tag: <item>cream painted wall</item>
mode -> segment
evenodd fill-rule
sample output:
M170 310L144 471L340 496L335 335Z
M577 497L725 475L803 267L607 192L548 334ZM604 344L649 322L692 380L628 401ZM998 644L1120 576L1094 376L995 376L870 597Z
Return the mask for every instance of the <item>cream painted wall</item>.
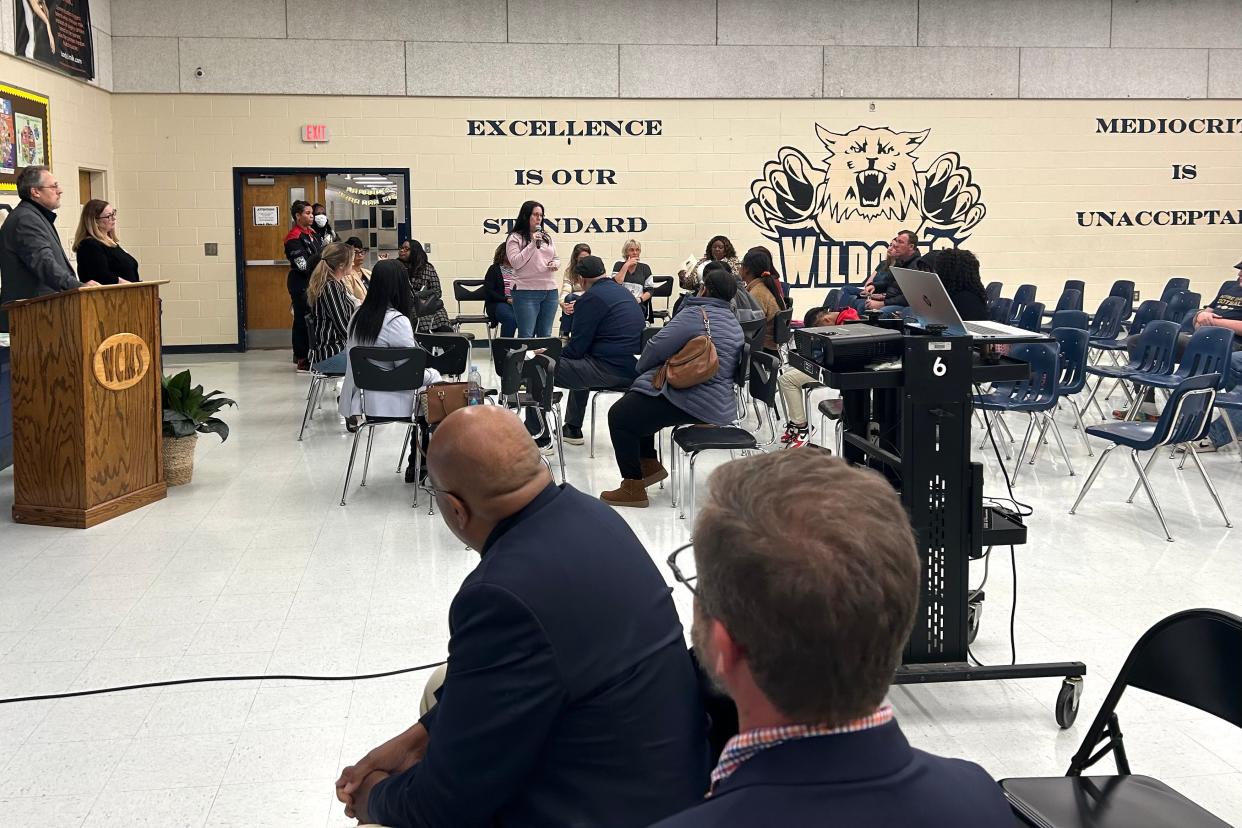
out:
M964 244L980 256L985 281L1002 280L1009 295L1019 282L1035 282L1044 301L1054 303L1064 278L1086 279L1089 305L1099 301L1115 278L1133 278L1145 299L1158 292L1168 275L1189 275L1195 288L1210 295L1242 256L1242 225L1111 228L1080 228L1077 210L1240 210L1242 124L1234 134L1098 135L1096 118L1242 118L1239 101L864 101L561 100L173 95L116 95L112 97L117 201L123 210L119 230L142 263L144 278L165 278L165 335L167 344L224 344L237 342L232 173L233 166L409 167L415 236L433 245L431 257L444 280L481 277L501 236L483 233L484 220L511 217L526 197L544 201L550 217L643 217L645 258L657 273L668 273L716 232L728 235L739 250L768 241L744 211L753 184L783 145L796 147L821 168L826 149L816 136L816 123L841 134L863 124L928 134L914 153L919 171L945 153L957 152L987 211ZM661 136L623 138L467 137L467 119L618 119L660 119ZM515 186L515 169L615 169L614 186ZM628 234L559 234L558 247L566 253L576 241L587 241L610 263ZM852 222L851 237L884 242L898 226L918 225L919 210L898 221ZM326 146L301 144L298 129L304 123L327 123L332 139ZM796 290L798 312L821 299L824 287ZM1195 180L1173 180L1173 164L1197 165ZM218 242L220 257L203 257L203 242ZM864 263L855 248L846 259L855 270Z
M0 53L0 78L6 83L46 95L50 98L52 167L64 190L57 227L69 250L79 215L78 169L85 168L104 171L109 192L115 192L112 176L114 151L111 106L111 95L104 90L43 69L29 62ZM16 204L15 194L0 194L0 203Z

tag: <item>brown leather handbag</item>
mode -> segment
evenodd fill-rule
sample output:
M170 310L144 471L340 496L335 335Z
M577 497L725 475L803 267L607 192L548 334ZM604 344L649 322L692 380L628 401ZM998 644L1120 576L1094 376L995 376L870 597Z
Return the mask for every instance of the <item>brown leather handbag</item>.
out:
M425 416L428 424L433 425L437 424L453 412L468 405L468 396L469 384L464 382L441 382L430 385L424 393L425 397Z
M674 389L686 389L707 381L716 376L719 368L718 355L711 337L709 318L704 308L699 308L703 318L705 333L690 340L658 370L653 380L653 385L657 390L662 388L666 382Z

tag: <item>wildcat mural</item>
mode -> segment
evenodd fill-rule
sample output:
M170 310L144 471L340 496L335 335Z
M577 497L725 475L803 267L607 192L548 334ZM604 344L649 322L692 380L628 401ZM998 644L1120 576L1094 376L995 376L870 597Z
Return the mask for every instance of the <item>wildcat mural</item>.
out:
M745 208L750 221L779 246L782 273L794 287L821 287L859 282L873 270L893 235L902 228L918 231L924 250L960 245L987 213L978 186L956 152L944 152L927 166L920 166L917 152L931 131L903 132L886 127L859 126L840 134L816 124L816 132L828 154L821 169L796 147L784 146L751 185L752 196Z

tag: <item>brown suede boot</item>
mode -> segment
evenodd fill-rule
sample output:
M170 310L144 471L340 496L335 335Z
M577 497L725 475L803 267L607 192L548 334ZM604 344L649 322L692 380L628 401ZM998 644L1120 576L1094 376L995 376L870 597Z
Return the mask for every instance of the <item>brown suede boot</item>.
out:
M659 460L654 458L641 458L641 471L644 476L642 482L645 488L656 484L670 476Z
M649 505L646 493L646 488L643 481L637 480L623 479L619 488L611 491L602 492L599 499L615 507L635 507L644 508Z

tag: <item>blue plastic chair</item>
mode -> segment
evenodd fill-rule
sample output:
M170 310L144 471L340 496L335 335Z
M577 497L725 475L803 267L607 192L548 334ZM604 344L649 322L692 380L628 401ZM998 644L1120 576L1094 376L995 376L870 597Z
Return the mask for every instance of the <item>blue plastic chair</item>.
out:
M1051 331L1057 328L1073 328L1080 329L1085 332L1089 331L1090 324L1088 315L1083 310L1059 310L1054 313L1050 324L1044 330Z
M1057 311L1066 310L1082 310L1083 306L1083 292L1081 288L1073 288L1067 287L1061 294L1053 311L1044 314L1049 315Z
M1057 341L1059 352L1058 356L1059 374L1057 386L1058 397L1065 400L1074 414L1077 428L1090 456L1094 456L1094 451L1086 435L1086 429L1077 406L1071 399L1085 388L1087 377L1087 361L1089 353L1089 338L1086 329L1075 327L1058 327L1053 329L1052 334Z
M1017 327L1030 331L1038 333L1041 329L1042 319L1044 312L1044 303L1034 302L1024 308L1017 322Z
M1005 298L999 298L988 303L988 315L989 321L1000 323L1007 323L1009 319L1012 300Z
M1183 277L1172 277L1167 281L1159 300L1167 303L1178 293L1184 291L1188 291L1190 286L1190 279Z
M1120 334L1124 316L1125 302L1119 297L1110 296L1103 300L1092 319L1089 334L1092 350L1089 361L1094 364L1099 360L1105 351L1098 351L1093 348L1096 341L1116 340Z
M1123 446L1130 449L1132 463L1138 474L1138 481L1126 503L1132 503L1139 487L1144 489L1155 510L1168 541L1174 541L1147 474L1161 447L1167 445L1180 445L1192 459L1224 519L1226 527L1232 526L1221 500L1193 446L1206 430L1210 421L1217 386L1221 380L1220 374L1203 374L1184 379L1173 392L1159 420L1154 423L1112 422L1087 428L1087 433L1112 443L1101 455L1091 472L1069 513L1075 513L1112 451ZM1139 452L1151 452L1146 463L1139 463Z
M1142 372L1133 373L1127 378L1136 385L1136 391L1142 387L1151 387L1170 391L1180 385L1186 378L1207 374L1218 374L1221 378L1221 390L1229 375L1229 362L1232 351L1233 332L1228 329L1219 327L1202 327L1193 333L1187 345L1180 362L1175 371L1170 374Z
M1182 291L1175 294L1171 299L1167 300L1166 312L1163 318L1181 325L1184 323L1186 316L1201 307L1201 294L1189 291Z
M1087 365L1087 373L1097 377L1097 381L1086 402L1080 410L1080 414L1085 413L1090 405L1095 404L1102 418L1106 416L1095 397L1105 379L1127 380L1134 373L1169 374L1173 371L1174 355L1178 334L1178 325L1164 320L1148 322L1139 338L1136 357L1123 365L1115 366ZM1123 384L1127 397L1131 399L1129 389Z
M1226 392L1221 392L1216 395L1215 408L1221 411L1225 425L1234 444L1238 444L1239 437L1232 421L1228 415L1229 411L1242 411L1242 387ZM1242 446L1239 450L1240 460L1242 460Z
M1063 287L1063 291L1077 290L1081 294L1085 295L1085 280L1070 279L1065 281Z
M1012 325L1016 325L1022 313L1027 306L1035 301L1037 290L1035 285L1029 284L1024 284L1019 286L1012 301L1009 319L1005 321Z
M1111 297L1115 296L1123 299L1124 304L1121 317L1123 320L1127 320L1134 314L1133 297L1135 286L1133 280L1116 280L1113 284L1108 295Z
M1052 414L1059 398L1058 381L1060 376L1058 350L1049 344L1018 344L1011 349L1010 356L1014 359L1029 362L1031 375L1025 380L1000 382L993 385L990 393L973 395L973 404L977 408L998 413L1019 412L1028 414L1028 424L1024 440L1018 454L1012 481L1016 482L1034 434L1038 433L1030 459L1032 464L1044 434L1051 428L1071 475L1075 474L1067 450Z
M993 281L988 284L985 289L986 297L988 304L1000 298L1001 292L1003 289L1003 284L998 281Z

